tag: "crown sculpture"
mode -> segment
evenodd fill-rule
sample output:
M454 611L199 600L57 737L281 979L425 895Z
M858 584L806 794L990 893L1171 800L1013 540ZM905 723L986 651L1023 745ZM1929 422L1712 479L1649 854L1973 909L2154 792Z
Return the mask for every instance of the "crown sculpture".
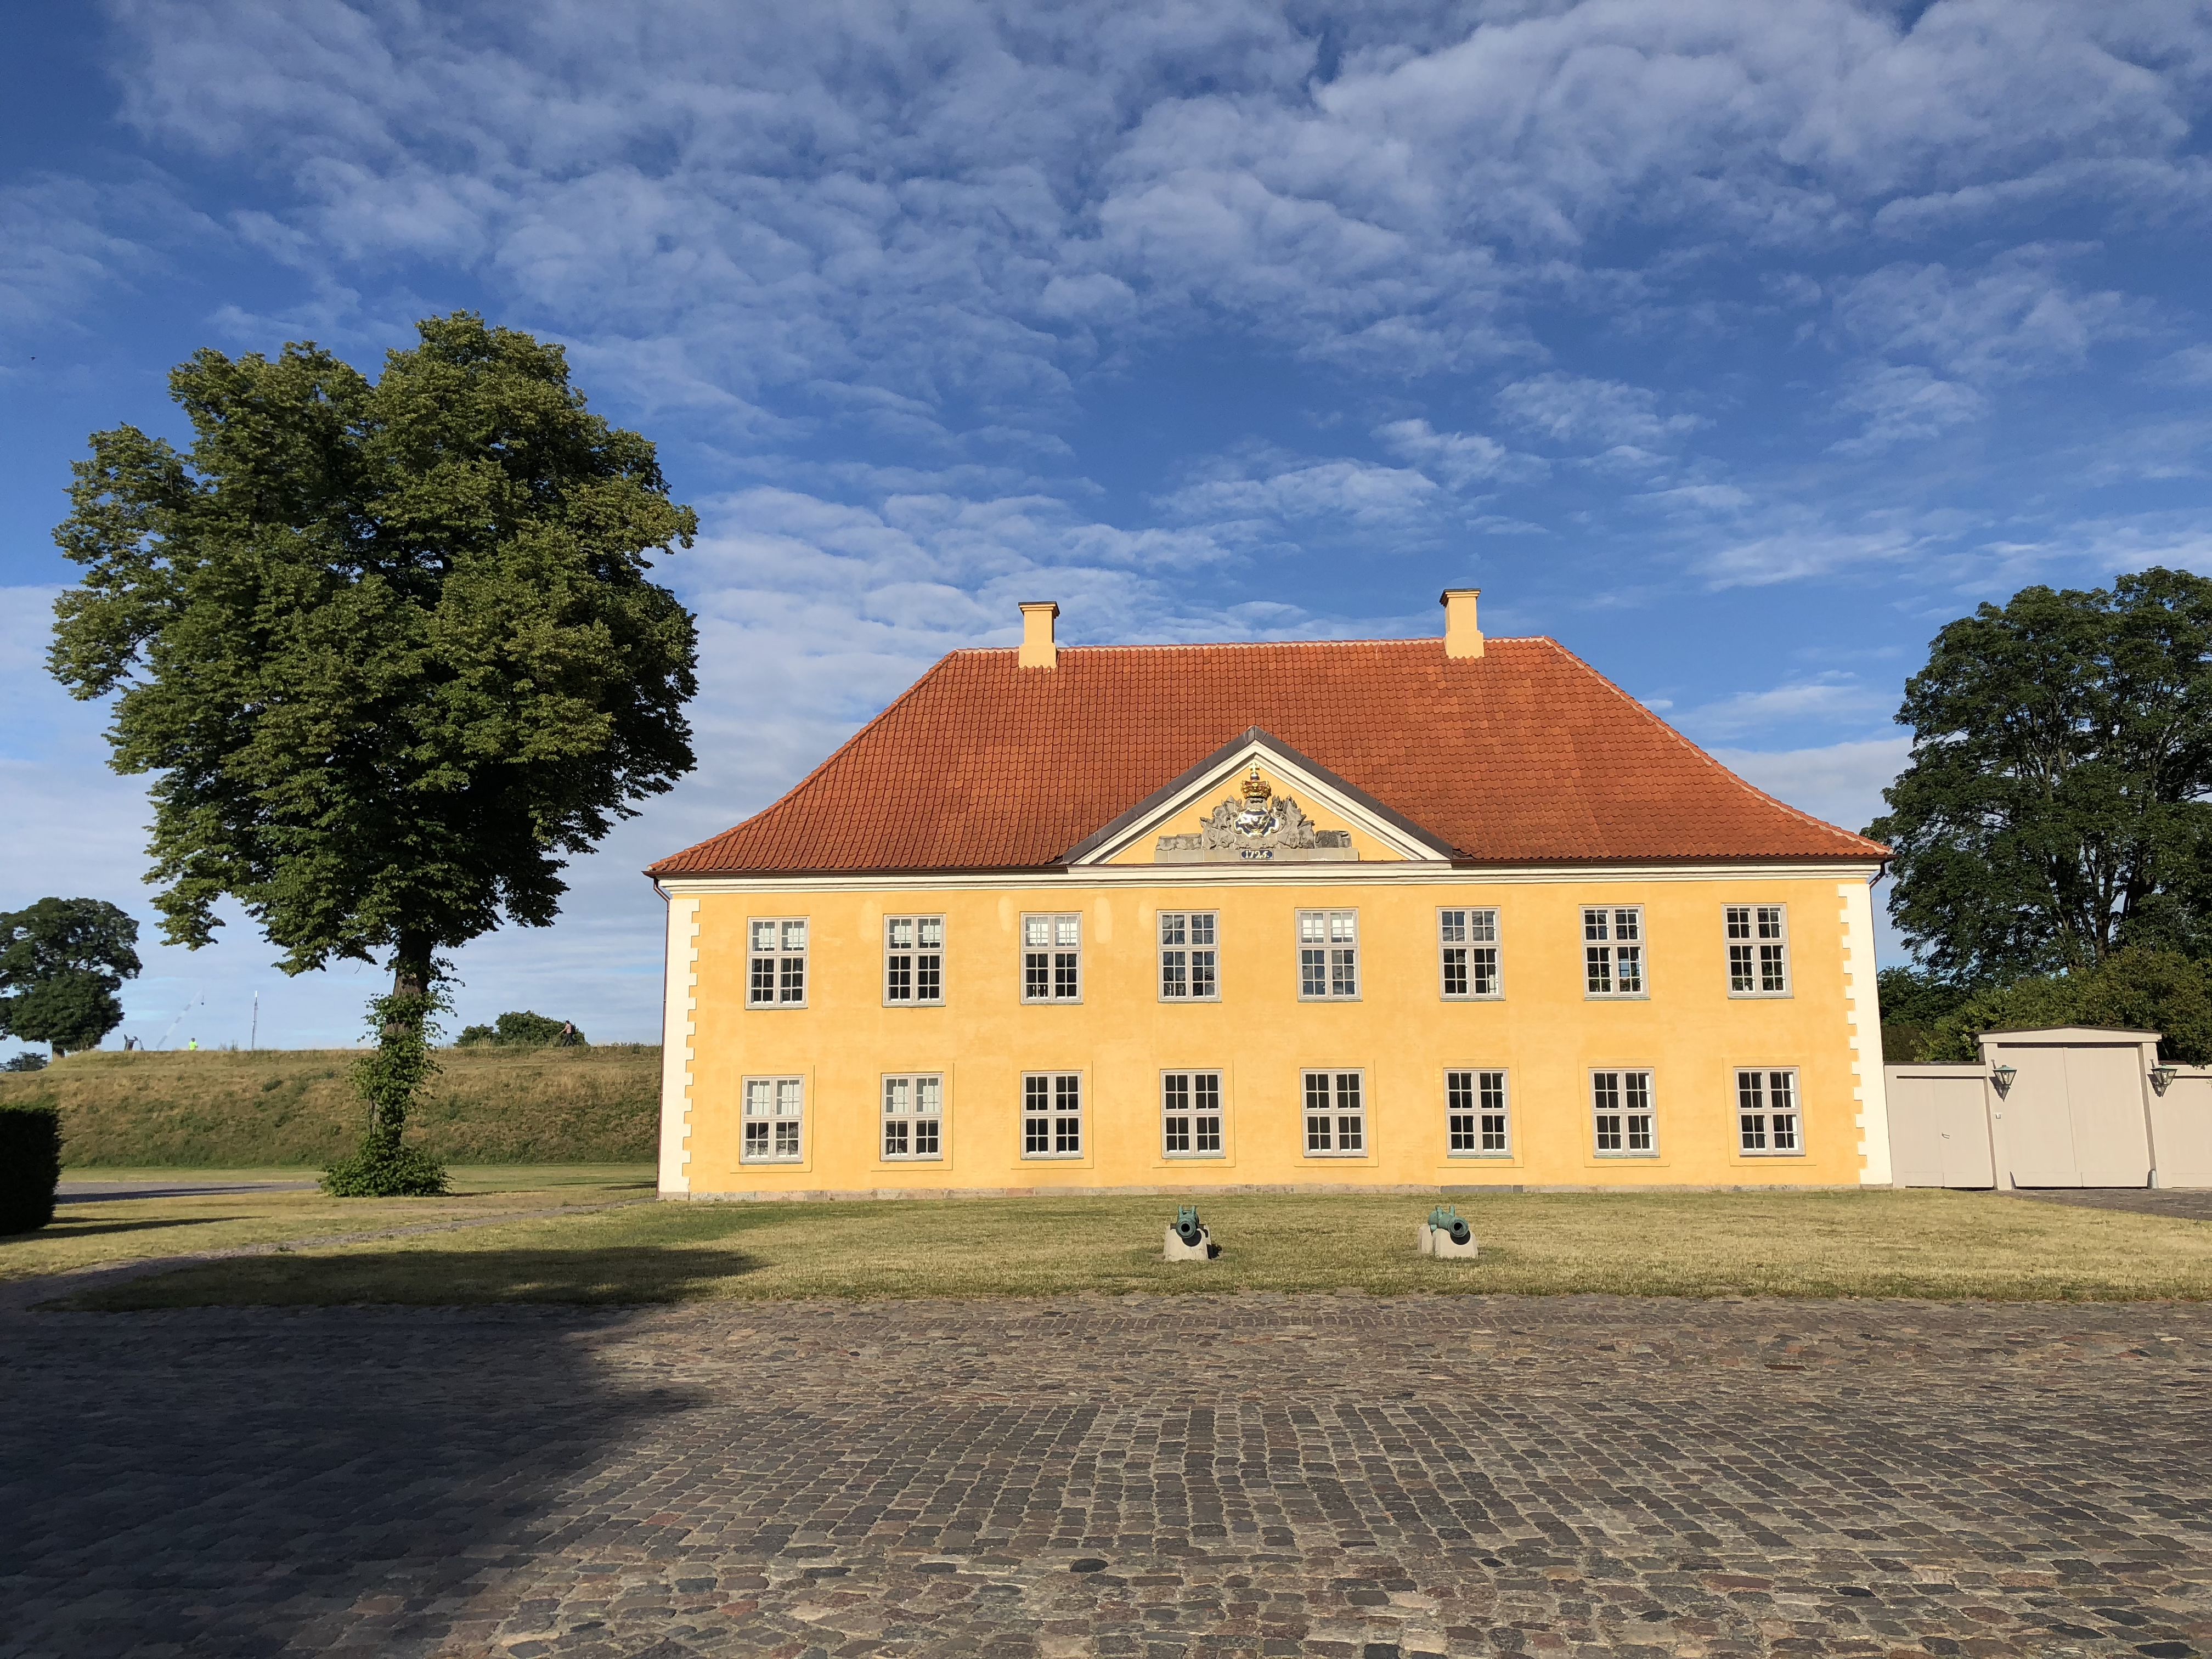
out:
M1155 862L1346 861L1357 860L1348 831L1317 830L1293 797L1276 794L1255 763L1235 796L1222 799L1197 833L1161 835L1155 854Z

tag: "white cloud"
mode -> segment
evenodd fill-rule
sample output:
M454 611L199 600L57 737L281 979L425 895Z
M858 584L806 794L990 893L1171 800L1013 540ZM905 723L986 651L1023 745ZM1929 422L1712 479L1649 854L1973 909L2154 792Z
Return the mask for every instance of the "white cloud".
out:
M1602 446L1609 449L1632 445L1639 451L1671 443L1702 423L1696 416L1660 414L1657 394L1650 389L1614 381L1552 372L1508 384L1495 395L1499 412L1517 424L1560 443Z
M1867 366L1860 370L1838 401L1838 409L1867 417L1859 434L1831 446L1834 453L1853 457L1874 454L1900 442L1926 441L1954 428L1983 418L1989 408L1988 400L1974 387L1941 379L1918 365Z
M1884 708L1894 697L1863 684L1850 674L1834 672L1758 691L1741 692L1680 714L1674 722L1698 739L1723 739L1750 732L1844 719L1857 720Z
M1374 435L1393 452L1458 490L1486 482L1526 482L1542 477L1549 468L1540 458L1512 451L1481 433L1437 432L1425 419L1403 419L1378 426Z
M1920 358L1950 374L1984 384L2081 368L2094 343L2142 332L2148 324L2148 306L2114 290L2084 292L2064 281L2055 267L2065 251L2032 246L2010 251L1975 272L1958 272L1941 264L1893 264L1844 286L1837 301L1837 317L1847 334L1887 356Z
M1903 736L1851 740L1819 747L1774 751L1721 748L1710 750L1716 759L1770 794L1824 821L1853 831L1861 830L1888 810L1881 794L1908 763L1912 738Z
M2204 81L2202 31L2179 9L1942 0L1911 25L1843 0L1792 6L1568 4L1489 15L1351 9L1320 28L1257 0L1176 0L1024 9L961 0L894 9L732 8L692 0L642 0L620 15L574 3L449 9L224 0L185 9L120 0L130 117L163 141L276 172L295 198L253 233L298 259L301 239L359 265L427 258L470 270L574 335L650 355L672 338L694 380L752 405L771 387L885 386L914 400L925 423L957 398L1000 409L1052 407L1113 336L1177 334L1225 319L1306 354L1400 372L1540 358L1527 305L1600 282L1583 251L1615 234L1777 250L1827 249L1863 233L1886 205L2008 188L2069 163L2106 167L2099 190L2169 204L2198 165L2179 154ZM1859 313L1909 335L1960 307L2012 316L1992 361L2063 351L2108 325L2093 294L2023 308L1997 292L1930 300L1896 273L1859 296ZM1330 78L1317 78L1322 33L1340 49Z
M1285 525L1331 519L1368 531L1397 531L1423 521L1442 491L1424 472L1343 458L1263 469L1257 476L1208 478L1188 485L1164 498L1161 505L1170 515L1241 537Z

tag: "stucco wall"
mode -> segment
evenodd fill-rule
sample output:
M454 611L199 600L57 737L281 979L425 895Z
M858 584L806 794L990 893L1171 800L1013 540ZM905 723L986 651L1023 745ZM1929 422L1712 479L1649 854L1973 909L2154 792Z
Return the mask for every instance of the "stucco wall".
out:
M1352 878L1213 878L1208 885L1049 875L937 886L786 882L752 891L675 889L697 899L697 938L671 944L697 959L671 973L672 1089L679 1018L692 1026L681 1164L664 1152L663 1191L714 1194L1269 1186L1856 1184L1868 1178L1870 1149L1887 1181L1887 1121L1881 1109L1868 921L1835 876L1394 882L1369 870ZM1733 1000L1727 993L1723 904L1781 902L1790 906L1794 995ZM1644 905L1650 995L1641 1001L1584 998L1580 909L1586 903ZM1466 1004L1440 1000L1435 912L1445 903L1500 910L1504 1000ZM1078 1006L1020 1004L1018 919L1035 910L1079 911L1085 917L1085 997ZM1297 1000L1295 911L1353 908L1361 915L1364 996L1353 1004ZM945 1007L885 1007L880 987L882 917L915 912L947 916ZM878 1155L880 1077L919 1070L946 1077L946 1155L939 1164L886 1163ZM1220 1003L1164 1004L1157 997L1155 920L1161 908L1220 912ZM1366 1070L1369 1152L1358 1159L1304 1157L1298 1076L1305 1066ZM1515 1121L1511 1158L1447 1156L1443 1073L1458 1066L1509 1070ZM1799 1069L1806 1154L1790 1158L1745 1157L1738 1149L1733 1071L1739 1066ZM1168 1159L1158 1144L1158 1074L1173 1066L1224 1073L1227 1156L1212 1160ZM1599 1066L1654 1071L1659 1156L1601 1158L1592 1149L1588 1072ZM810 996L804 1010L744 1006L747 918L804 915L810 921ZM740 1163L739 1079L790 1073L806 1079L805 1158L795 1166ZM1088 1118L1085 1155L1062 1163L1020 1157L1021 1073L1081 1071ZM1858 969L1858 1006L1847 1006L1846 967Z

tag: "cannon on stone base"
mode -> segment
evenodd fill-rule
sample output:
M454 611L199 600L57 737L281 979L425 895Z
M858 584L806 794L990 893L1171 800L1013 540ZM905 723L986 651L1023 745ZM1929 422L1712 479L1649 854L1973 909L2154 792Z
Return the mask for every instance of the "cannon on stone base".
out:
M1164 1258L1168 1261L1210 1261L1219 1255L1219 1248L1212 1242L1210 1231L1200 1220L1195 1206L1179 1206L1176 1219L1166 1228L1164 1243Z
M1474 1259L1480 1252L1469 1223L1456 1212L1455 1206L1438 1204L1417 1230L1417 1246L1419 1253L1440 1258Z

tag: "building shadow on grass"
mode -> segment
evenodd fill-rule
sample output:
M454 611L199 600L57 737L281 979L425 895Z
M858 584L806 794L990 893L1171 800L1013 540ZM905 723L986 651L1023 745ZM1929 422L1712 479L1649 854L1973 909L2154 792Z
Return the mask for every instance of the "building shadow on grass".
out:
M17 1236L25 1239L67 1239L196 1226L251 1219L248 1216L216 1215L168 1218L131 1221L80 1221L64 1212L58 1212L53 1221L38 1231Z
M742 1251L701 1247L629 1246L598 1249L351 1249L327 1253L284 1253L219 1261L85 1292L58 1305L76 1311L118 1312L183 1308L339 1306L457 1307L494 1304L629 1305L713 1297L720 1287L761 1270L763 1261Z
M635 1311L567 1306L211 1307L150 1315L12 1316L1 1334L0 1411L19 1431L0 1437L0 1603L9 1607L0 1652L23 1659L74 1659L153 1650L235 1659L339 1646L359 1652L426 1652L446 1637L460 1604L549 1545L554 1512L574 1509L589 1474L696 1404L686 1389L596 1361L596 1343L640 1316ZM598 1282L561 1253L521 1253L477 1264L459 1283L471 1292L503 1285L519 1297L597 1294ZM672 1266L652 1275L665 1294L745 1270L748 1261L696 1251L690 1279ZM320 1264L296 1259L276 1264L294 1274Z

